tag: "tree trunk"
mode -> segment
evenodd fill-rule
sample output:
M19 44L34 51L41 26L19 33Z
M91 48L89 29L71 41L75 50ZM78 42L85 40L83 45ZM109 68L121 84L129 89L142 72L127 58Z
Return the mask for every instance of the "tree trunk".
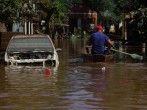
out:
M52 31L51 33L50 22L51 18L53 14L56 9L57 8L53 8L49 9L51 8L45 6L44 4L40 3L39 4L43 11L47 13L47 15L45 19L45 24L46 22L45 29L46 27L45 34L49 34L51 37L52 33L51 35Z
M47 15L45 20L46 24L46 29L45 33L50 35L51 37L51 32L52 34L51 29L50 21L53 14L55 10L53 7L52 9L47 11Z

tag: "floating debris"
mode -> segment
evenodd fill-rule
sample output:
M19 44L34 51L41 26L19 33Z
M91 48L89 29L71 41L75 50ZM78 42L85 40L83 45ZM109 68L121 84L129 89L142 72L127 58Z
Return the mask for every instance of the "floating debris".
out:
M83 62L83 58L71 58L73 59L69 59L68 62L74 62L72 63L77 62Z
M106 68L104 67L102 67L102 69L104 72Z
M46 68L46 72L45 73L46 77L50 77L51 73L49 68Z

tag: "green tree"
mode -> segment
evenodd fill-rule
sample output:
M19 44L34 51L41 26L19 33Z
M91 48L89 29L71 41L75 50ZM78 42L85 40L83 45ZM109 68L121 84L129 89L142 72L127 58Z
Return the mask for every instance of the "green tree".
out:
M0 0L0 22L2 22L6 24L11 23L9 22L13 23L14 21L23 22L24 18L26 17L30 19L37 16L46 21L46 29L45 33L50 34L51 34L50 28L51 24L56 23L66 22L67 20L66 12L68 11L69 1L70 0ZM35 4L35 9L34 7Z
M67 21L67 17L66 14L68 10L69 2L68 0L38 0L37 3L37 4L39 7L39 17L40 15L42 19L45 20L46 24L46 29L45 33L47 33L51 35L52 28L53 28L55 24L59 24ZM35 3L35 0L34 1Z
M147 3L146 4L146 0L82 0L84 5L85 5L91 8L92 9L96 10L99 13L105 13L103 12L107 10L109 11L111 15L111 19L113 22L117 22L122 18L121 14L124 13L126 13L137 10L141 7L146 7Z
M20 11L22 6L21 5L21 0L13 0L15 1L9 0L0 0L0 22L5 24L6 27L7 25L7 29L10 23L11 25L14 20L17 21L15 20L21 19L21 17L19 18L20 14L19 16L19 9Z
M17 19L18 16L15 14L18 14L18 10L22 7L21 4L21 0L12 0L14 1L10 0L0 0L0 14L1 18L0 16L0 22L6 22Z
M12 24L14 22L21 22L23 21L25 16L30 17L34 16L35 12L35 11L32 6L32 3L30 2L27 3L27 2L20 0L0 0L0 22L5 23L5 25L10 26L7 24ZM26 6L27 4L27 8Z
M114 2L116 5L117 10L121 13L126 13L137 10L142 7L146 7L147 5L146 0L114 0Z
M146 28L147 24L147 4L146 0L115 0L117 11L120 13L126 13L131 16L129 17L131 18L126 19L127 21L128 37L128 41L134 44L135 42L135 44L139 44L145 41L147 42L147 36L146 38L147 32Z
M96 11L98 11L96 12L100 14L98 15L106 16L105 13L106 12L110 12L108 13L107 13L110 18L112 22L113 23L117 23L121 21L119 20L123 17L119 15L121 14L117 11L115 2L113 1L115 0L83 0L83 4Z

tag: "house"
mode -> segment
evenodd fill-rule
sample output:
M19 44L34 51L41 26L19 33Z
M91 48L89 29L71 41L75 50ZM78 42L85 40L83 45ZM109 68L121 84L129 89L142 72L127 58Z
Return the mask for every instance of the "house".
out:
M77 28L79 28L86 31L91 30L93 30L98 23L97 20L97 12L87 7L80 3L72 3L70 6L70 13L68 13L69 19L69 31L72 33L74 33L74 29Z

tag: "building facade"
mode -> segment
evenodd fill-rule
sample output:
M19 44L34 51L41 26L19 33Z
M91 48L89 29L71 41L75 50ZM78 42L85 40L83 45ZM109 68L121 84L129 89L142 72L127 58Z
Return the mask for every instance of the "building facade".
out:
M98 23L97 18L97 12L87 7L82 4L78 3L73 3L72 5L71 3L70 9L70 13L68 13L69 19L69 31L72 33L74 33L74 29L77 28L79 28L86 31L93 30Z

